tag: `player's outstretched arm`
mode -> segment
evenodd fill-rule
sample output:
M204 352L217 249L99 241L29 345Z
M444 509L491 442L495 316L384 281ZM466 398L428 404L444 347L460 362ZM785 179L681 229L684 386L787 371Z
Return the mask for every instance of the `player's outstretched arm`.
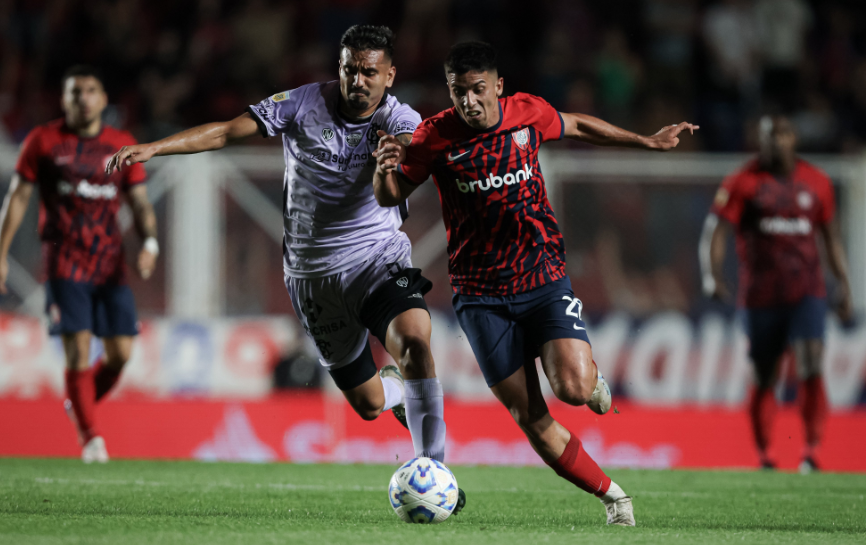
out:
M589 115L572 113L560 113L565 125L564 137L601 146L613 146L628 147L660 151L667 151L676 147L680 141L678 135L683 131L688 129L691 135L700 127L687 122L666 126L652 136L643 136L615 126L605 121Z
M413 136L407 133L395 136L386 134L382 131L377 131L380 138L379 147L372 153L377 160L377 167L373 179L374 193L378 203L383 207L393 207L402 204L417 187L402 180L402 175L397 171L397 167L406 158L406 149L411 142Z
M720 301L727 301L731 295L724 278L723 273L723 266L725 258L727 239L732 227L726 220L720 218L715 214L711 213L706 218L699 245L699 259L702 275L702 282L704 295Z
M839 298L837 312L842 323L849 322L853 317L853 309L848 274L848 266L839 230L838 222L835 220L819 228L825 245L827 259L829 267L838 280Z
M250 113L247 112L230 121L211 123L194 127L155 142L129 146L125 146L112 156L106 166L106 174L110 173L115 167L119 172L124 167L134 163L145 162L155 156L190 154L220 149L224 147L229 140L247 137L258 133L258 127Z
M13 239L19 228L28 206L33 190L33 184L22 180L19 174L14 174L0 212L0 294L7 294L6 282L9 270L8 257L8 252Z
M148 198L145 184L138 184L129 189L126 195L133 214L134 222L137 231L143 242L142 248L139 253L137 263L138 272L143 279L148 279L154 271L159 251L157 240L157 220L151 203Z

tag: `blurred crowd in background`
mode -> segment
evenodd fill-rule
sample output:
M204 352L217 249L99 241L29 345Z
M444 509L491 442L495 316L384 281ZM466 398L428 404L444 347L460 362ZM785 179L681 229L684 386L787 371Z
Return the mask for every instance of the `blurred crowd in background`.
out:
M5 0L0 3L0 141L18 144L33 126L60 116L60 77L72 63L89 63L102 70L110 99L107 122L131 130L140 141L151 141L195 124L232 118L263 97L310 82L337 79L338 41L348 26L360 23L386 24L397 32L395 95L427 117L451 105L441 64L450 46L459 40L482 39L498 47L506 94L523 91L541 95L560 110L593 114L646 135L670 123L688 120L702 125L694 137L682 138L681 149L704 151L754 151L756 120L765 112L789 113L799 131L802 151L855 153L866 148L866 1L855 0L219 0ZM589 314L621 310L639 318L665 309L700 315L708 303L701 297L696 251L700 227L712 199L713 185L640 185L622 179L616 185L573 184L562 193L563 206L571 213L565 225L569 272ZM226 314L292 313L283 286L279 249L241 210L226 201ZM151 283L134 285L143 315L165 313L164 260ZM432 305L451 311L444 255L426 271L437 284L429 298ZM416 207L406 229L415 239L438 220L438 206ZM278 179L255 181L278 204L281 195ZM38 267L38 246L16 254L29 267ZM245 144L280 146L279 139L250 138ZM162 226L166 207L157 203Z
M111 121L132 130L140 139L151 140L196 123L232 117L265 96L309 82L336 78L337 44L345 29L355 23L387 24L398 32L396 95L428 116L449 105L441 65L449 46L459 40L484 39L498 47L507 92L525 91L542 95L559 109L596 114L633 130L649 132L672 120L690 119L702 125L701 135L688 144L710 152L750 149L749 126L762 111L779 110L793 114L806 150L853 151L866 144L866 3L859 0L563 0L123 0L7 0L0 3L0 114L6 137L18 143L34 125L58 116L59 77L71 63L85 62L102 68L114 107Z

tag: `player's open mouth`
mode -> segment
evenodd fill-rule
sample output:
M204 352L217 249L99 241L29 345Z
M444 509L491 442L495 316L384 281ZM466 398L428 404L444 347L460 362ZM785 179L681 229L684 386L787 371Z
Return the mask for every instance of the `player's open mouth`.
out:
M475 111L470 111L466 113L467 117L477 117L481 115L481 112Z

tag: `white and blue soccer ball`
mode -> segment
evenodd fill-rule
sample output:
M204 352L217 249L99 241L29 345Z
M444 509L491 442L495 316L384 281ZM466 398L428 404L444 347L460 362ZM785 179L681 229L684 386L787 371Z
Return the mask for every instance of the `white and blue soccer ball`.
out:
M458 501L458 486L453 473L442 463L433 459L421 457L412 459L401 466L392 476L389 486L389 499L394 510L402 520L409 523L434 524L442 522L450 516Z

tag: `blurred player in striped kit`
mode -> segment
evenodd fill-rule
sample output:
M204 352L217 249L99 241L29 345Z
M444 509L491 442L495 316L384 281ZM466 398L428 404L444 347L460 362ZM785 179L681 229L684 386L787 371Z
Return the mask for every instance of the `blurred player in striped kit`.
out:
M799 399L806 437L800 468L803 473L817 470L816 454L823 432L828 409L821 369L827 308L826 291L817 239L819 234L825 248L829 266L838 281L838 314L843 323L852 319L852 309L846 261L837 223L834 219L836 206L832 185L826 174L796 155L796 135L790 120L783 116L764 116L759 125L760 152L758 157L724 180L705 223L700 252L704 291L710 297L726 301L730 294L722 275L728 236L734 230L739 261L739 284L738 305L743 308L756 384L750 397L749 410L761 466L769 470L776 466L769 454L771 429L776 409L774 387L783 353L792 347L800 382Z
M124 199L130 205L137 230L144 242L137 261L138 272L145 280L152 274L159 251L156 235L156 218L147 196L144 166L137 165L121 173L106 173L105 166L117 147L136 143L132 135L104 124L100 116L107 104L107 97L98 73L92 67L79 66L69 69L63 79L62 107L66 117L34 128L23 143L14 178L0 216L0 293L7 293L5 284L9 270L8 253L12 240L20 225L35 187L40 191L40 236L42 240L46 281L47 309L51 334L61 336L66 357L66 411L76 427L85 462L107 462L108 458L104 440L97 430L94 407L114 386L131 355L134 338L138 330L133 294L126 282L126 266L117 214ZM106 355L90 368L90 347L93 334L102 339Z

